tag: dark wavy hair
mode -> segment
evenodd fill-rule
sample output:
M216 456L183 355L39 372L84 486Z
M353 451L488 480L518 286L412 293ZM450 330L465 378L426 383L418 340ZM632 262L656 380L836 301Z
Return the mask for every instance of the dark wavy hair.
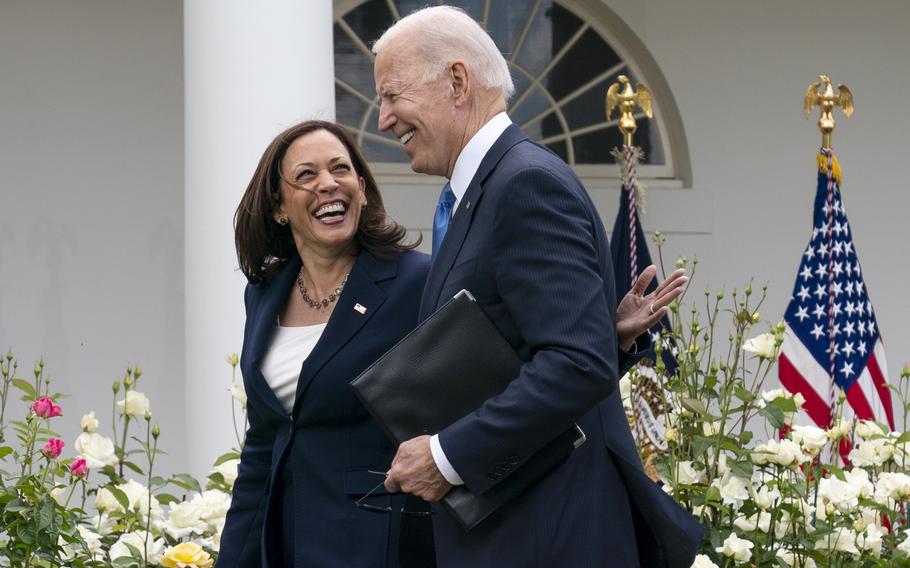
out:
M289 225L280 225L273 219L273 212L281 200L280 191L282 180L281 163L290 145L299 137L320 130L328 131L346 147L356 173L365 180L365 193L367 205L361 215L355 238L358 248L377 258L390 258L402 251L414 248L421 242L405 243L406 229L388 217L376 182L365 160L348 132L338 124L325 121L309 120L293 126L276 136L264 152L234 215L235 243L240 268L251 284L259 286L269 283L296 252L295 245Z

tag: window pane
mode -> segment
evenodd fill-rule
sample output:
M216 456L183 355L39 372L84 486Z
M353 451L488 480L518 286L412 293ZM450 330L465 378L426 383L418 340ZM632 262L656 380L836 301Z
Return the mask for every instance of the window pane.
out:
M368 0L345 15L344 19L367 46L371 47L373 42L381 36L383 32L395 22L386 2L382 0Z
M503 9L500 2L491 0L492 4L489 12L487 29L497 46L507 59L511 58L516 43L527 20L527 16L533 7L535 0L511 0L507 9Z
M544 1L535 15L523 45L518 53L516 63L536 76L542 71L552 58L581 26L581 21L572 14L560 6Z
M337 25L334 25L334 45L335 71L336 77L350 85L370 99L375 95L375 88L372 70L372 61L361 49L357 47L352 38Z
M622 145L622 137L618 126L598 130L578 137L573 137L573 146L575 154L575 163L582 164L616 163L611 153L612 149Z
M596 76L620 63L618 56L610 49L599 35L593 29L588 29L542 81L557 101L561 99Z

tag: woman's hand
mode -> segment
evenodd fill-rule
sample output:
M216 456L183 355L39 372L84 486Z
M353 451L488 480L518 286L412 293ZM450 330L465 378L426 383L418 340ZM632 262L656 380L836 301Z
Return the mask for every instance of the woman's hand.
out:
M655 265L649 265L640 275L634 286L622 299L617 307L616 316L616 327L619 345L622 350L627 351L632 347L637 337L659 322L666 314L668 310L667 306L683 294L688 280L684 269L677 269L672 273L649 294L643 294L657 273Z

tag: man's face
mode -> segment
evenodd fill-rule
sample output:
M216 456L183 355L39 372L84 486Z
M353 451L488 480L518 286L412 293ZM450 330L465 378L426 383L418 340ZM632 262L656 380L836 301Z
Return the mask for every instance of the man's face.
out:
M423 80L423 64L413 48L403 47L400 40L391 44L382 50L375 60L374 75L380 102L379 131L391 130L403 145L410 159L411 169L416 172L449 177L461 148L459 143L462 137L458 135L453 94L450 82L446 80L446 76L428 81Z

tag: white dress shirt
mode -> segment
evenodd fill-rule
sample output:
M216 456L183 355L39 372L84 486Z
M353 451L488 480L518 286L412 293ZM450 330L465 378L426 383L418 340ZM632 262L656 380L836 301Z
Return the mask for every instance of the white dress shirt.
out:
M512 122L505 112L501 112L488 121L469 141L459 155L454 166L452 176L449 182L456 199L453 209L453 216L457 213L459 205L478 169L480 164L493 145ZM431 451L437 467L445 479L452 485L463 485L463 480L451 465L444 452L438 439L438 435L433 435L430 440Z
M297 385L304 360L308 357L317 343L327 324L320 324L294 327L276 326L271 342L260 368L265 379L288 414L292 412L296 397Z

